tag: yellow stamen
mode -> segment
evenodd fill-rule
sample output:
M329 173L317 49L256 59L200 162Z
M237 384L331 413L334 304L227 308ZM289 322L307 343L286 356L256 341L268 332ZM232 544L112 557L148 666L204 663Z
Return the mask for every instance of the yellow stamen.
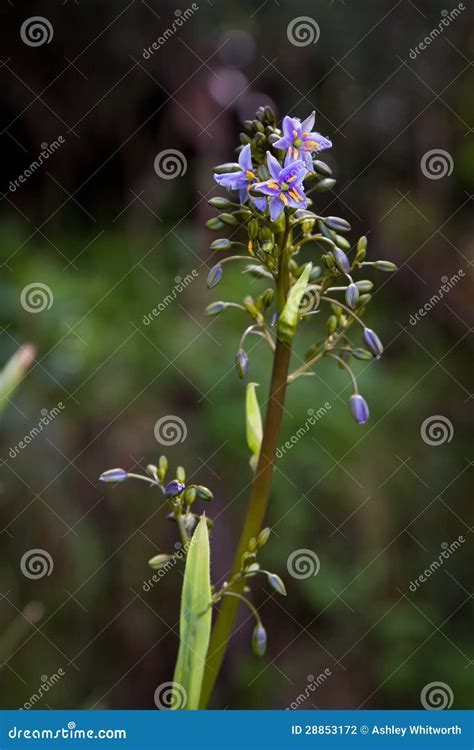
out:
M285 205L287 205L288 201L286 196L282 191L280 194L280 198Z
M293 134L294 138L296 138L298 134L297 130L293 130Z
M306 141L304 144L304 150L308 151L315 150L318 148L318 144L316 142L312 141Z
M246 176L248 180L253 179L255 179L255 175L252 171L248 170L246 172Z
M293 156L295 160L298 154L298 150L299 149L295 148L293 150Z
M268 187L272 188L273 189L277 190L279 189L279 185L275 182L268 182Z
M253 242L254 241L250 240L248 242L248 250L252 256L253 254L254 256L253 249Z
M289 183L294 181L297 177L297 175L293 175L291 176L285 180L287 181L285 182L289 182Z

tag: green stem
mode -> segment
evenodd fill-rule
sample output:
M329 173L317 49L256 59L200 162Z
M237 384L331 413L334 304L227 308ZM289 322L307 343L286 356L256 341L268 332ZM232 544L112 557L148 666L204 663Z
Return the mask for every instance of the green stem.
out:
M235 575L240 571L242 554L247 551L250 539L257 536L261 530L270 495L274 469L275 457L282 418L285 393L291 354L291 346L277 339L273 363L273 367L262 442L257 469L253 482L249 504L243 528L234 560L231 576ZM201 695L200 709L206 708L221 666L227 647L240 603L237 597L224 597L213 630L209 647ZM277 298L279 311L283 309L287 296L290 282L289 275L290 228L288 221L281 239L280 269L276 283ZM236 588L238 594L243 590L245 582L241 581Z

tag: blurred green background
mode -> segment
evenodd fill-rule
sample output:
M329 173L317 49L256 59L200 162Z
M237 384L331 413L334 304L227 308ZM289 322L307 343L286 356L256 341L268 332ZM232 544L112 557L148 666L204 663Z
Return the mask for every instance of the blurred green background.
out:
M177 415L186 422L187 439L165 451L171 461L214 491L213 575L221 581L229 568L245 510L250 478L243 415L245 385L234 375L233 360L245 319L236 310L213 320L203 317L203 308L214 299L238 300L267 286L229 267L218 289L206 292L205 275L218 256L208 249L213 237L202 225L213 214L205 199L219 192L212 179L211 165L232 160L241 122L261 104L272 103L279 116L317 114L317 129L334 141L325 157L339 179L334 191L317 198L317 210L349 219L357 236L368 234L370 258L386 258L400 265L394 276L367 274L379 283L366 320L383 338L387 350L381 362L360 363L360 388L372 409L369 425L358 428L348 413L349 386L343 372L327 363L289 389L281 445L305 423L308 410L331 404L325 415L278 462L268 522L275 532L261 560L285 579L289 596L283 600L256 583L253 597L269 630L269 651L261 662L250 654L251 621L242 611L212 703L213 708L286 708L304 694L301 708L419 708L422 688L433 681L445 683L453 693L455 708L468 708L472 677L468 543L464 544L415 592L408 587L455 538L470 539L472 496L470 415L472 376L472 269L473 116L472 15L468 7L414 58L409 54L452 8L440 2L308 2L204 3L148 60L142 54L186 9L167 2L69 2L9 4L3 11L0 243L2 261L0 302L2 363L24 342L38 347L37 360L3 416L1 435L0 677L3 708L20 708L61 668L60 681L43 694L34 707L154 708L154 690L171 677L176 654L181 571L176 568L148 592L149 557L172 549L176 537L156 494L142 485L101 486L96 477L108 467L142 468L164 451L154 438L154 424L163 415ZM19 32L25 18L46 13L55 33L49 44L33 47L24 43ZM50 575L34 580L21 575L21 556L36 547L47 551L55 563ZM287 557L300 548L317 553L320 573L297 581L287 573ZM154 158L165 149L179 150L188 164L184 175L164 180L154 172ZM264 401L271 361L263 343L252 350L249 374ZM288 24L302 15L314 19L320 32L317 42L298 46L288 40ZM21 291L33 282L49 286L52 305L38 314L21 305ZM422 158L433 149L447 151L453 170L437 180L423 173ZM451 438L430 446L419 433L424 421L435 415L452 425ZM65 142L35 174L13 191L8 186L60 135ZM147 326L142 321L194 268L198 277ZM465 276L413 326L411 317L461 268ZM63 404L60 414L23 450L11 452L48 411ZM325 320L314 315L303 336L306 344L317 338ZM315 691L306 688L325 669L331 673Z

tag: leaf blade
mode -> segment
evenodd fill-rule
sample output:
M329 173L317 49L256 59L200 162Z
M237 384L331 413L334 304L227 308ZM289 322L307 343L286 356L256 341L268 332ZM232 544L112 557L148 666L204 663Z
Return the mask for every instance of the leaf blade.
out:
M194 710L198 709L205 664L210 637L212 614L211 601L210 556L209 537L206 519L203 515L197 526L188 549L182 591L180 623L180 643L173 681L176 686L177 694L184 697L174 709Z

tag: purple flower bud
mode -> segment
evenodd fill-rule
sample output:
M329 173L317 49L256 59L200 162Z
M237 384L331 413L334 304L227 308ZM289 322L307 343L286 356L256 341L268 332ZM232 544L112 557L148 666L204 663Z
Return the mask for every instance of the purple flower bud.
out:
M358 424L364 424L368 421L369 417L369 409L367 404L364 398L359 394L353 394L350 398L349 404L352 415Z
M175 479L169 482L164 488L165 496L169 498L180 494L185 488L184 484Z
M223 267L219 264L217 264L211 268L207 277L207 289L211 289L217 285L221 279L223 274Z
M332 254L338 266L344 273L348 273L350 269L350 264L348 259L344 251L336 247L332 250Z
M261 624L257 624L253 630L252 639L252 649L255 655L261 657L265 654L267 642L267 635L265 629Z
M249 359L247 354L244 350L240 349L237 353L235 359L235 364L238 375L241 379L245 378L248 369Z
M359 297L359 290L357 286L352 282L346 289L345 298L348 306L353 309L356 307Z
M383 347L382 343L376 333L371 329L365 328L363 333L363 337L364 341L369 349L378 360L383 352Z
M128 472L120 468L115 469L107 470L100 475L99 480L106 482L120 482L124 481L128 479Z

